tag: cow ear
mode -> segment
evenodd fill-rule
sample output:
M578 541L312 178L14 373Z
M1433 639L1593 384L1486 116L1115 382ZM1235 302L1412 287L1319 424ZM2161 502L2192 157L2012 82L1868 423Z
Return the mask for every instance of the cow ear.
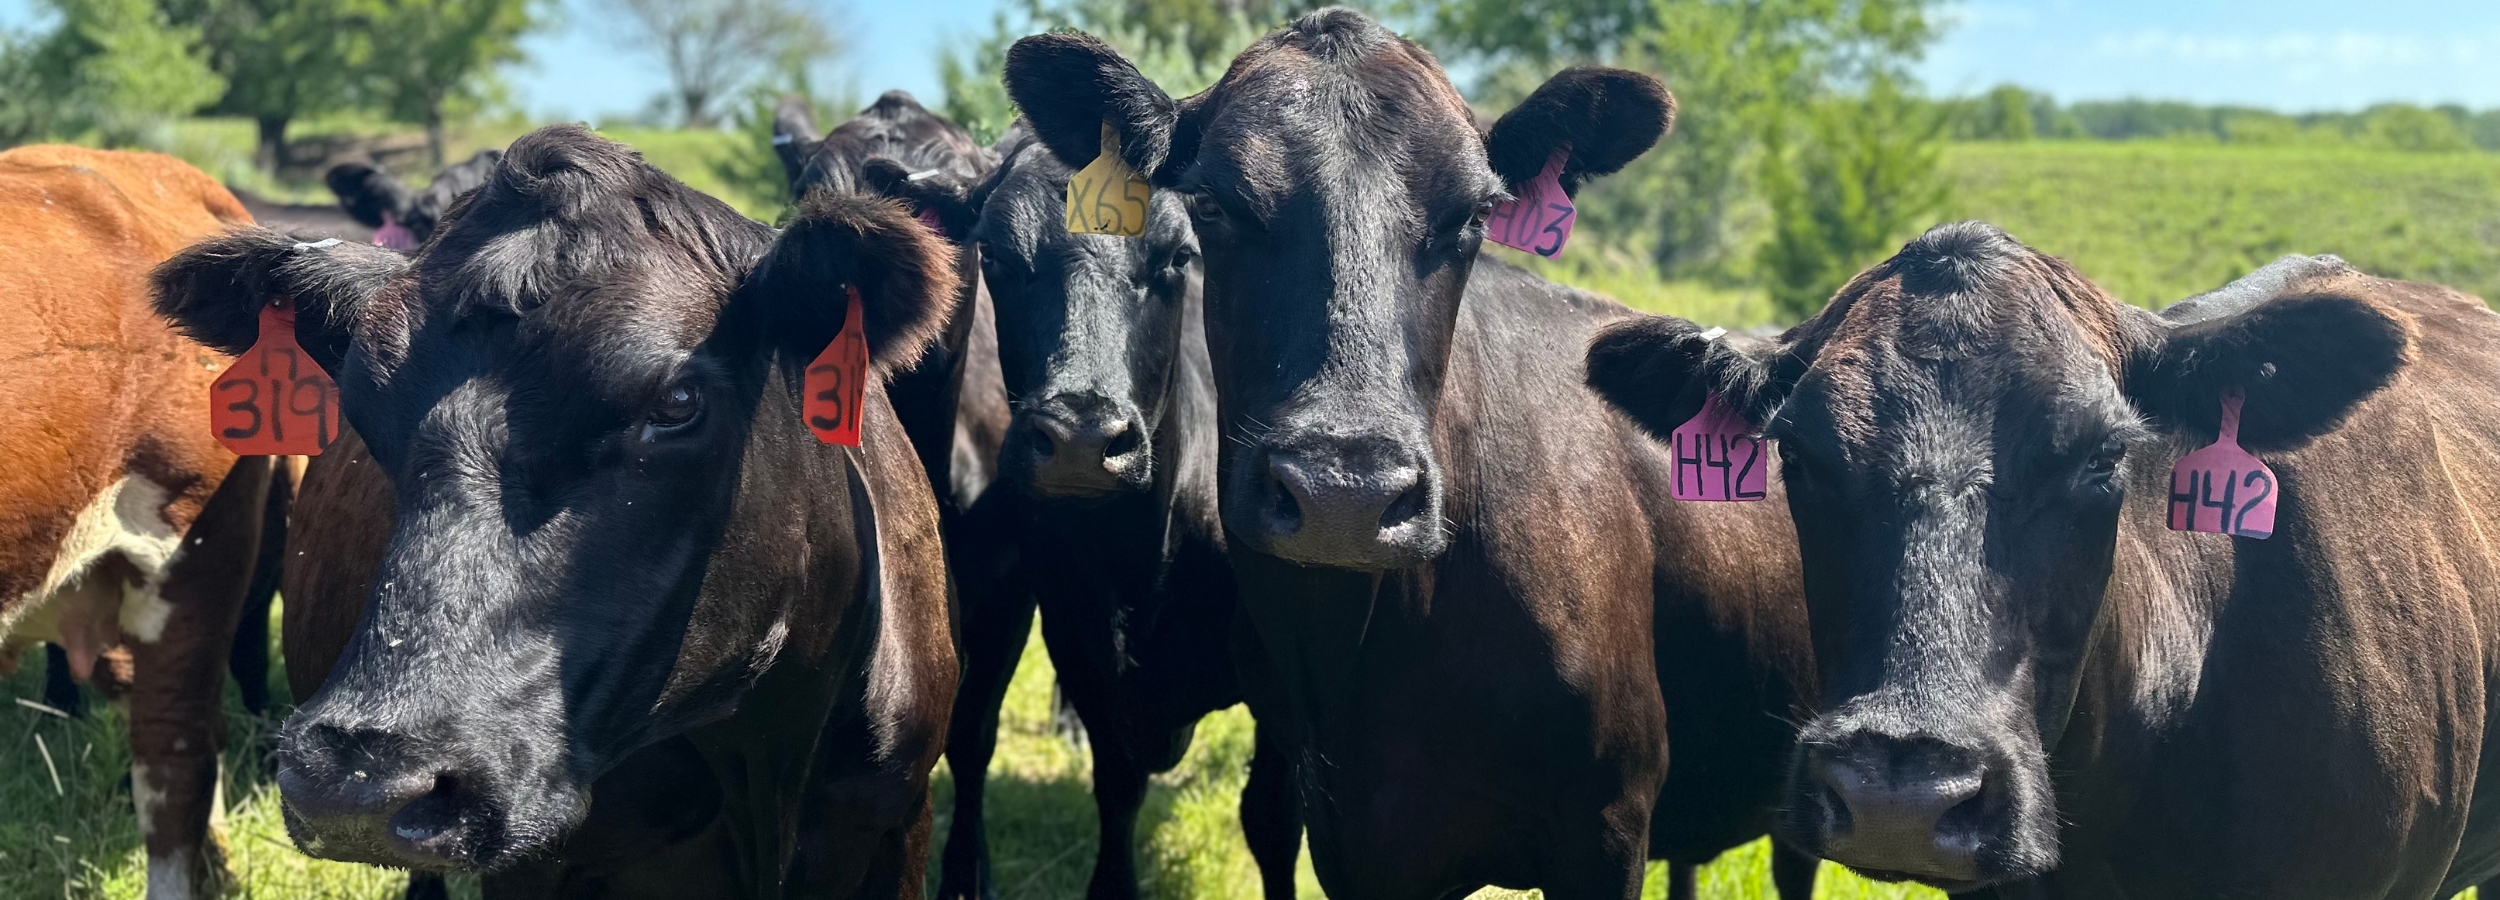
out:
M2164 428L2209 441L2217 432L2223 394L2236 389L2244 394L2238 442L2251 451L2292 449L2337 427L2362 401L2391 382L2411 357L2409 319L2359 297L2334 294L2304 294L2269 298L2231 314L2176 326L2131 358L2126 379L2127 391L2139 409Z
M914 174L892 160L878 158L870 160L861 170L861 184L874 193L900 201L924 223L934 222L947 240L960 243L966 240L978 217L978 210L971 198L975 185L967 179L939 170L928 170Z
M375 165L352 161L338 164L325 173L325 183L351 218L370 228L380 228L385 224L383 216L386 212L397 218L403 218L414 199L413 193L393 175Z
M1004 67L1005 87L1041 141L1071 169L1082 169L1100 156L1102 131L1106 123L1119 134L1121 155L1132 170L1155 182L1173 156L1178 117L1177 104L1117 51L1092 36L1075 33L1049 33L1022 38L1009 48Z
M778 102L773 121L772 144L791 184L796 184L803 173L808 157L820 141L806 99L796 94L785 94Z
M819 189L802 200L792 221L745 283L746 294L761 305L768 332L790 352L805 360L822 351L843 329L850 288L859 292L871 365L882 373L918 360L925 346L942 331L953 306L958 283L953 247L923 227L897 200Z
M1573 195L1586 180L1616 172L1652 148L1671 129L1676 102L1659 80L1639 72L1599 67L1580 67L1559 72L1493 125L1486 138L1489 162L1506 184L1514 188L1537 177L1557 149L1569 149L1559 183Z
M1763 412L1776 404L1778 398L1767 358L1774 348L1757 340L1734 338L1721 329L1707 329L1673 316L1645 316L1607 326L1593 337L1586 359L1586 382L1597 394L1651 434L1663 439L1699 412L1708 394L1717 393L1758 428L1762 425Z
M230 355L240 354L258 341L260 309L284 301L293 306L297 341L324 369L336 373L370 301L410 264L407 256L384 248L332 239L308 244L263 228L245 227L193 245L159 265L152 274L155 311L191 339Z

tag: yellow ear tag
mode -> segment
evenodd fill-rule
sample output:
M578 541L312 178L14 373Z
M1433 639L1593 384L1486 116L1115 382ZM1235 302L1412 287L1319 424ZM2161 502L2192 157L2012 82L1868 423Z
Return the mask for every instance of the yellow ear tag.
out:
M1066 200L1066 227L1069 232L1143 237L1151 189L1147 182L1130 169L1120 155L1118 133L1107 121L1102 127L1101 152L1098 158L1073 176L1068 186Z

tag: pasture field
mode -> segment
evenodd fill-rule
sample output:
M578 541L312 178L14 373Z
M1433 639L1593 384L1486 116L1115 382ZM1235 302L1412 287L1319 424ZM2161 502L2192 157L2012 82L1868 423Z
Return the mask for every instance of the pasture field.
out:
M12 701L0 702L0 898L11 900L143 900L146 865L128 791L125 735L119 715L98 701L86 721L66 721ZM990 787L990 832L1002 897L1022 900L1082 898L1091 866L1095 824L1085 757L1051 728L1051 666L1036 631L1008 696ZM1155 780L1141 818L1141 859L1149 896L1171 900L1257 900L1256 869L1239 835L1235 808L1252 750L1252 722L1238 706L1205 719L1183 764ZM256 721L230 702L225 791L225 844L240 882L235 896L257 900L396 900L405 878L396 872L305 858L287 842L265 758L278 715ZM1713 900L1770 900L1766 845L1757 841L1705 869L1703 896ZM1825 900L1891 900L1942 895L1861 881L1828 864L1819 897ZM18 675L0 682L9 697L33 700L41 694L42 655L35 650L24 657ZM936 787L941 843L950 809L951 779L941 766ZM1323 897L1305 855L1300 874L1302 898ZM1644 900L1664 898L1663 869L1653 864ZM454 896L475 900L474 881L458 880ZM273 671L273 695L286 697L282 672ZM1487 890L1481 900L1534 896Z

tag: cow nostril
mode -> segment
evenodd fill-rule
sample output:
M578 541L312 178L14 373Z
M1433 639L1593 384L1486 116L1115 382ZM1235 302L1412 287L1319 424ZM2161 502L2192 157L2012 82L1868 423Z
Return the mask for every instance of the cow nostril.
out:
M1421 478L1413 478L1412 482L1392 500L1380 516L1379 525L1382 529L1396 528L1413 520L1423 512L1429 500L1428 487Z
M1273 492L1273 500L1271 510L1271 524L1278 534L1290 534L1298 531L1302 520L1301 507L1292 487L1281 472L1270 479Z
M1126 420L1110 424L1110 435L1103 454L1106 461L1130 455L1142 447L1141 429L1135 427Z

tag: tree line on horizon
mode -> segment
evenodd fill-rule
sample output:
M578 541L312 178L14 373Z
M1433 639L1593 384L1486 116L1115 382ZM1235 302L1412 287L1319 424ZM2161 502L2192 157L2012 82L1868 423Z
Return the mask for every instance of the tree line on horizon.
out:
M1949 141L2158 140L2250 145L2329 145L2416 152L2500 151L2500 111L2385 104L2354 112L2293 113L2140 99L2070 102L2010 84L1970 97L1931 97L1911 71L1946 28L1941 0L1381 0L1356 4L1436 51L1489 122L1561 66L1592 63L1631 67L1664 78L1681 101L1674 137L1620 175L1591 184L1578 203L1587 228L1568 265L1650 269L1660 278L1766 291L1778 308L1800 316L1946 205L1950 187L1940 169ZM501 73L522 60L521 38L562 23L563 0L35 0L50 24L38 33L0 33L0 147L39 140L79 140L111 146L162 146L169 121L198 114L256 121L260 169L276 171L292 122L346 111L423 128L438 165L447 127L512 111ZM601 35L660 64L670 81L631 121L665 127L737 130L742 138L709 163L716 177L767 203L788 201L768 141L773 106L792 93L809 99L826 123L857 107L858 98L820 74L845 57L834 0L591 0ZM1241 47L1288 18L1325 4L1303 0L1002 0L986 31L959 38L937 60L944 97L939 109L988 141L1015 115L997 79L1008 43L1036 31L1077 28L1105 37L1175 97L1212 84Z

